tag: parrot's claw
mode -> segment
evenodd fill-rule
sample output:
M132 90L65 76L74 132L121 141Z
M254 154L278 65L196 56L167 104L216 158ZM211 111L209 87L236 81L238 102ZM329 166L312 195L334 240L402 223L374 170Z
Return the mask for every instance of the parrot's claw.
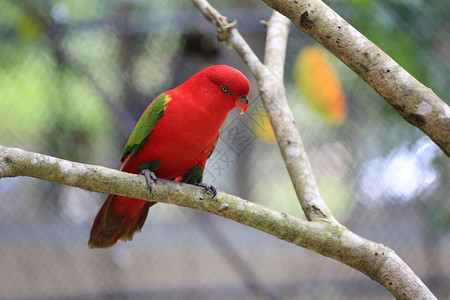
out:
M208 192L212 192L213 196L212 198L213 198L217 195L218 191L218 188L215 186L210 184L204 183L199 183L198 186L203 187L204 190L208 193Z
M155 174L151 171L148 169L143 169L140 173L139 175L144 176L147 182L147 184L149 188L150 194L152 191L152 184L157 182L157 178Z

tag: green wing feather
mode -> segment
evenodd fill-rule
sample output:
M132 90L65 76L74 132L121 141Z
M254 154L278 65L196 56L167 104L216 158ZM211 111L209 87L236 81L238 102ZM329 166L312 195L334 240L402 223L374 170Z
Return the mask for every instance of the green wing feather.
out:
M161 119L169 101L172 100L170 96L166 94L160 94L146 110L141 117L137 123L124 149L121 161L124 161L129 155L134 156L139 150L145 143L149 135L156 124Z

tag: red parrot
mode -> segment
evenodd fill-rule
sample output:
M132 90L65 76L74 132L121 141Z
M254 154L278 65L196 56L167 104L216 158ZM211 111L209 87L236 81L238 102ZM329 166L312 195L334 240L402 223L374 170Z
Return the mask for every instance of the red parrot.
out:
M213 151L220 129L228 114L233 108L238 107L244 114L248 107L249 80L239 71L226 65L217 65L206 68L194 75L183 84L158 96L146 109L137 123L123 151L121 171L136 174L149 170L158 178L173 180L197 185L201 184L206 160ZM124 241L131 241L135 231L140 231L146 219L149 208L156 203L152 202L110 194L96 216L92 227L88 244L90 248L107 248L113 246L119 238Z

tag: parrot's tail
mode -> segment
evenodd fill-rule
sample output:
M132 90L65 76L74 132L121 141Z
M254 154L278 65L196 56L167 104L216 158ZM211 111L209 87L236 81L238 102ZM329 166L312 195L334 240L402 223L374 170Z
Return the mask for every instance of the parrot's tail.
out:
M141 230L147 217L148 211L151 206L156 203L143 200L114 195L110 194L96 216L91 230L90 237L88 242L89 248L108 248L114 245L118 239L125 241L131 241L134 233Z

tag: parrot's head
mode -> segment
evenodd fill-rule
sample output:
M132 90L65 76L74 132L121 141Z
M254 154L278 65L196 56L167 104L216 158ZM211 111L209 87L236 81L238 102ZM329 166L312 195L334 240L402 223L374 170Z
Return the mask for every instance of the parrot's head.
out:
M248 97L250 86L248 79L237 69L224 65L215 65L205 69L196 74L196 75L200 81L200 86L199 90L202 96L203 105L216 109L229 111L236 107L241 109L241 114L245 113L248 108Z

